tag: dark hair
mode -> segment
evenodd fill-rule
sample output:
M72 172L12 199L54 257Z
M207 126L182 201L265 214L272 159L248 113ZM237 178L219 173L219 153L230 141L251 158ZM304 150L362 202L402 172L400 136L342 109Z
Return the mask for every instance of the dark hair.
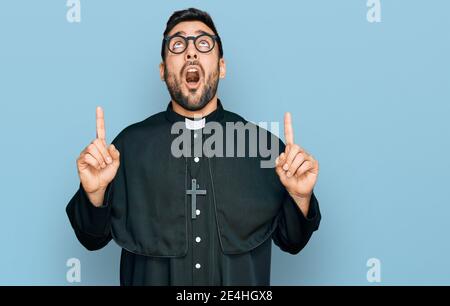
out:
M213 21L211 17L207 12L194 8L188 8L188 9L176 11L172 14L167 22L166 28L163 34L164 39L172 29L179 23L186 21L198 21L202 22L210 28L214 33L217 37L220 58L224 57L223 56L223 52L222 43L219 36ZM166 44L165 40L163 39L161 51L161 56L163 60L165 60Z

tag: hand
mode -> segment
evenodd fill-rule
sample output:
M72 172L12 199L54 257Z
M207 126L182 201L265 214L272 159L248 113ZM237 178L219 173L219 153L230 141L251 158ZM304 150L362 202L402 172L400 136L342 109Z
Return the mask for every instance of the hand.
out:
M276 160L276 170L281 182L294 200L301 206L303 202L307 202L309 208L309 201L312 194L313 188L317 180L319 169L318 161L316 160L302 148L298 145L294 143L294 137L291 117L290 113L286 113L284 118L285 138L286 145L285 150ZM299 207L303 210L305 207Z
M106 142L104 119L104 114L101 107L97 107L96 112L96 139L91 142L80 154L77 160L78 173L82 186L95 206L101 206L104 193L108 185L114 178L120 165L119 152L112 143L108 148Z

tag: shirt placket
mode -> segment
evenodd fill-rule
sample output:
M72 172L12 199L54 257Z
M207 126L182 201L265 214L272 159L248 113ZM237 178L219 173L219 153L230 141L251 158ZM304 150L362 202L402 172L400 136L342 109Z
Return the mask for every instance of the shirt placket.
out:
M207 186L206 181L207 177L204 172L205 162L204 158L192 149L192 154L188 159L190 163L191 175L191 180L195 180L197 185L197 189L206 190L206 195L197 196L196 200L197 204L195 214L195 218L191 218L192 226L192 235L191 239L192 243L192 258L193 280L193 285L204 285L208 283L208 273L209 269L208 264L209 263L208 256L208 239L207 235L208 231L207 204L208 193L211 191L206 189ZM201 145L202 143L202 135L201 130L193 130L193 140L192 144Z

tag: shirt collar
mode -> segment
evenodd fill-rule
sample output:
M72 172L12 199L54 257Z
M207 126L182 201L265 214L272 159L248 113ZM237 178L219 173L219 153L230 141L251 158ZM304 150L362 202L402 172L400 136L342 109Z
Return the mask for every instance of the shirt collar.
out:
M196 129L203 128L205 124L211 121L222 121L224 114L224 110L220 98L217 101L217 109L212 112L206 116L200 119L191 117L186 117L175 112L172 107L172 103L170 101L167 107L165 114L167 120L172 123L181 121L186 122L186 127L189 129Z
M203 118L196 120L192 120L188 118L185 118L185 120L186 128L190 130L195 130L200 129L205 127L205 118Z

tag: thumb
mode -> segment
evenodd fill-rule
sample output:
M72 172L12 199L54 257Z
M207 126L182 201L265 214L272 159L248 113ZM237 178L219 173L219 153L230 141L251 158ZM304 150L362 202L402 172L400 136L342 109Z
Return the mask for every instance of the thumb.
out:
M113 161L119 161L120 154L119 152L113 144L111 144L108 148L108 150L112 157Z
M283 170L282 167L276 166L278 167L275 167L276 174L277 174L279 178L282 185L286 187L287 183L288 183L288 179L286 175L286 171Z

